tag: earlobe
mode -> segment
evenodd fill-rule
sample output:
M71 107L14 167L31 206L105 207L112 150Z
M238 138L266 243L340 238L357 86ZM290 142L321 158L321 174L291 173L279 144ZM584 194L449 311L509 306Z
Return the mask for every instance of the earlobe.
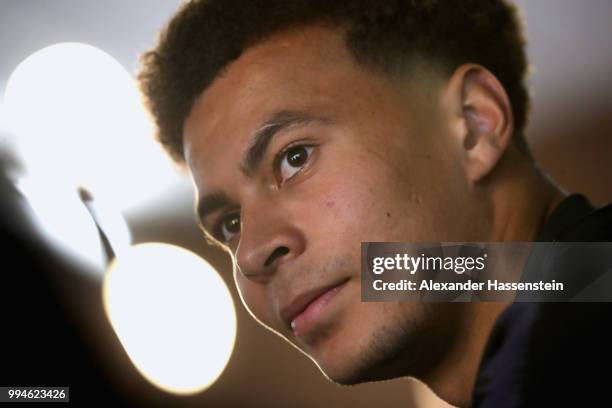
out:
M453 76L461 92L461 113L465 131L462 142L466 176L473 182L477 182L489 174L500 160L511 140L513 131L512 108L508 97L504 88L494 75L482 66L470 64L459 67Z

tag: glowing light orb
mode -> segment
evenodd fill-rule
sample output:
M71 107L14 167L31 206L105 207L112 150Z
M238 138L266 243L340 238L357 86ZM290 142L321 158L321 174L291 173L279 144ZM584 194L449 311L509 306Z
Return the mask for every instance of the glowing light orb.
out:
M220 375L226 366L233 349L236 333L236 319L234 307L229 290L220 276L207 262L187 250L166 244L149 243L136 245L122 253L107 271L103 285L103 298L105 310L114 330L132 362L145 378L158 387L169 392L181 394L191 394L207 389Z
M175 183L180 178L153 138L153 128L147 116L133 77L110 55L92 46L79 43L61 43L41 49L24 60L10 76L5 93L5 119L10 130L15 136L18 150L26 164L29 177L35 177L51 184L65 183L74 186L83 185L95 195L111 201L122 211L142 204Z

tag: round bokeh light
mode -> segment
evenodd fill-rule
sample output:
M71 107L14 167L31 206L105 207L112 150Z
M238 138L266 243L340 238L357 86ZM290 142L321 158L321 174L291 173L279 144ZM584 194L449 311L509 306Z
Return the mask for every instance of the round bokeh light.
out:
M172 245L156 243L134 245L120 255L111 265L105 276L103 286L103 300L106 313L120 341L132 362L145 378L162 390L179 394L192 394L202 391L214 383L226 367L233 349L236 335L236 315L230 292L222 279L212 266L198 256L189 251Z

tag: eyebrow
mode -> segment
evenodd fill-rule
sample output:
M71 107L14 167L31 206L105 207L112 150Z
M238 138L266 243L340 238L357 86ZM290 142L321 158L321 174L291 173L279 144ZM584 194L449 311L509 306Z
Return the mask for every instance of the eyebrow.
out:
M314 123L330 123L331 119L320 117L316 117L301 111L283 110L270 115L259 127L252 135L250 144L247 148L239 165L240 171L247 177L251 178L257 171L274 136L280 132L289 128L297 126L303 126ZM221 191L216 191L208 194L199 199L196 208L197 215L202 228L206 232L203 221L207 216L221 208L230 205L231 201L227 195Z
M219 191L208 194L198 201L197 208L196 207L197 214L201 223L205 217L219 209L230 204L230 200L225 193Z
M316 117L300 111L282 110L273 114L266 120L261 125L254 133L251 138L251 142L246 150L240 165L241 172L247 177L252 177L257 171L274 136L280 132L289 128L297 126L304 126L313 123L330 123L329 119L320 117Z

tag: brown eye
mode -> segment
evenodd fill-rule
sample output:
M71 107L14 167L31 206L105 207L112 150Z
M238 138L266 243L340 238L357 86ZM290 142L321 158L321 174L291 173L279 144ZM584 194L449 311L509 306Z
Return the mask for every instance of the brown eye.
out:
M233 213L226 215L223 219L221 223L221 234L224 242L230 241L236 234L240 232L240 218L239 213Z
M304 146L302 145L289 148L280 156L279 170L281 182L283 182L289 179L302 169L312 152L313 148L312 146Z

